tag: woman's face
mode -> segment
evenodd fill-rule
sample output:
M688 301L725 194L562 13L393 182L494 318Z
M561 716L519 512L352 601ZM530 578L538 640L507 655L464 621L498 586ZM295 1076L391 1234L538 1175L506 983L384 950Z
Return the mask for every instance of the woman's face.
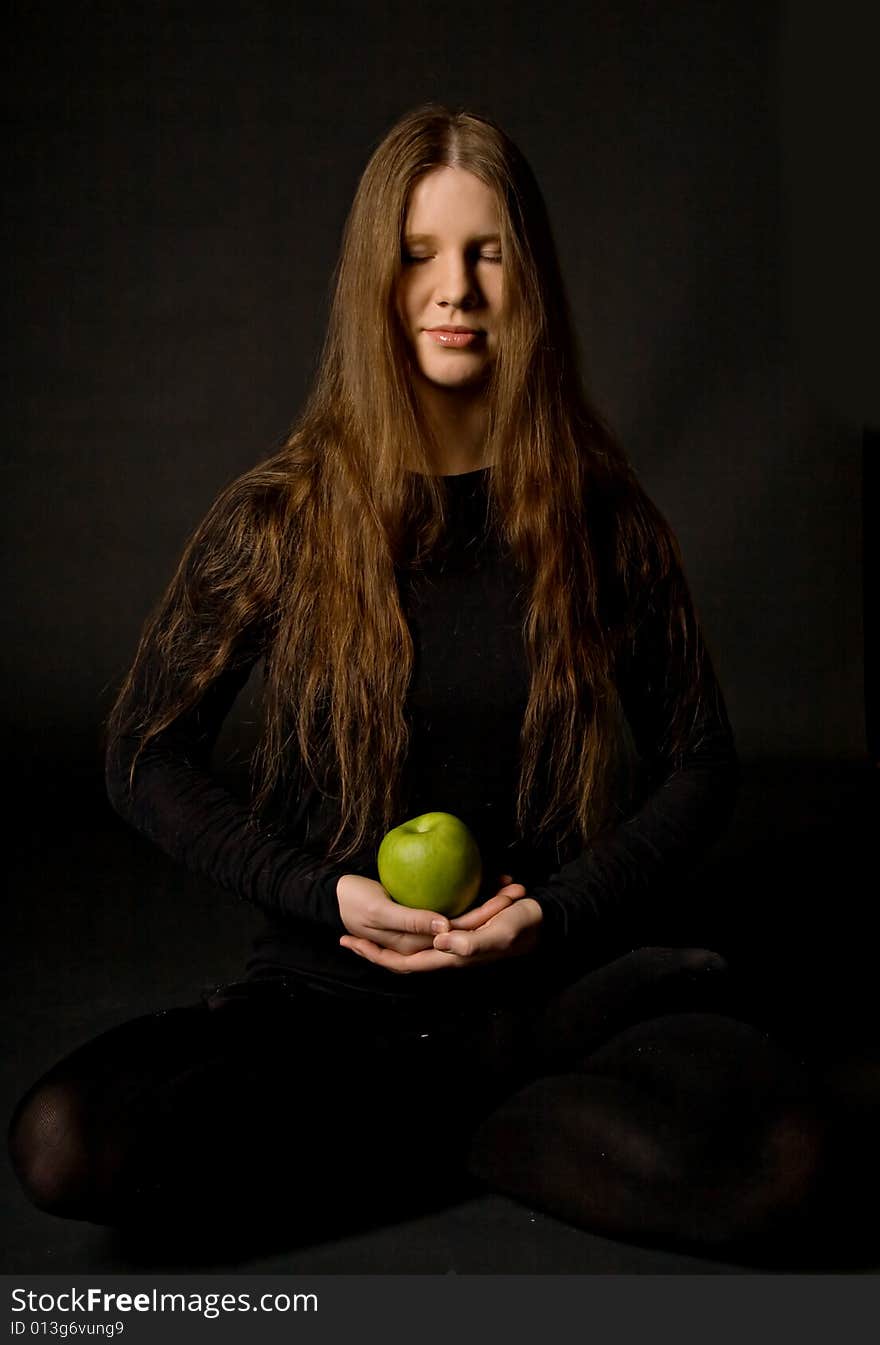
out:
M417 181L411 192L402 241L402 260L397 292L398 311L419 375L437 387L469 389L483 382L497 354L502 300L502 268L498 212L494 192L469 171L448 166L431 170ZM449 328L466 328L472 335L450 333Z

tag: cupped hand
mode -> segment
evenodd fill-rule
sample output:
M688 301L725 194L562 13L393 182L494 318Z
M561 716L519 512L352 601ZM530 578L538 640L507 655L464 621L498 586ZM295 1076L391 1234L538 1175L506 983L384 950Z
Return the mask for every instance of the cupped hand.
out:
M338 879L336 891L340 915L348 933L356 941L363 942L401 954L410 954L431 948L435 934L450 929L449 919L437 912L404 906L394 901L379 882L360 875L347 874ZM345 948L352 946L345 936L340 941Z
M440 929L433 935L430 946L407 950L378 941L370 936L342 936L340 944L377 965L399 974L469 966L526 954L535 948L543 915L539 904L526 896L526 889L520 884L508 883L482 905L447 923L447 930ZM436 921L436 914L428 913Z

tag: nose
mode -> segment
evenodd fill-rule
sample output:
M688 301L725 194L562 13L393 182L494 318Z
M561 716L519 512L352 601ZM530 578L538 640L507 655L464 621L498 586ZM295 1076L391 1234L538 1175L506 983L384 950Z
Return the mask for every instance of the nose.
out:
M450 256L438 279L436 301L439 307L469 309L479 301L479 293L472 263L464 255Z

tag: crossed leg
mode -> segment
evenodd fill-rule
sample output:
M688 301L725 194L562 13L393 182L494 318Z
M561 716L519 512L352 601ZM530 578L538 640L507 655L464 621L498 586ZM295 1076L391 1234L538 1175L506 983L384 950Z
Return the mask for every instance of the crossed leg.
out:
M764 1247L796 1228L811 1208L821 1167L825 1129L806 1069L762 1030L731 1015L722 960L703 950L642 949L586 976L555 998L529 1031L534 1077L506 1098L478 1127L469 1150L468 1169L485 1184L585 1229L638 1241L716 1248Z
M229 1223L244 1210L257 1220L278 1209L292 1238L337 1234L372 1212L453 1199L481 1182L576 1224L622 1237L717 1246L759 1236L798 1213L808 1198L821 1137L799 1065L756 1029L725 1014L722 959L701 950L641 949L581 978L510 1034L395 1034L368 1017L306 996L277 996L212 1010L203 1003L152 1014L114 1028L62 1060L28 1090L11 1119L9 1148L20 1181L38 1207L66 1217L124 1225L173 1216L189 1221Z

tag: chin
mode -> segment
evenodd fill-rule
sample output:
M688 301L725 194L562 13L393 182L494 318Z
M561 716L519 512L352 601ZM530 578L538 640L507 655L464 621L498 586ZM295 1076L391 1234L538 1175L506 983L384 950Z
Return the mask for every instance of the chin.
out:
M478 367L466 370L434 369L422 366L420 370L422 377L433 386L452 390L459 389L468 389L480 386L487 380L490 371L488 365L482 365Z

